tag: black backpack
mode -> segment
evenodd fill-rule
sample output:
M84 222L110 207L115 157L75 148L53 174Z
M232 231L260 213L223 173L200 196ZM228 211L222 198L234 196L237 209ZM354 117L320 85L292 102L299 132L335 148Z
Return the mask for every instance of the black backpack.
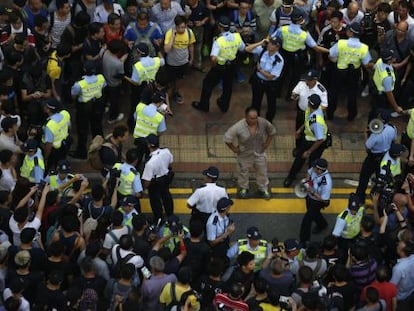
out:
M116 250L115 251L117 259L117 263L113 266L112 275L113 278L118 279L120 278L120 275L121 267L127 263L131 259L136 255L132 253L131 253L122 258L120 254L120 246L118 245Z

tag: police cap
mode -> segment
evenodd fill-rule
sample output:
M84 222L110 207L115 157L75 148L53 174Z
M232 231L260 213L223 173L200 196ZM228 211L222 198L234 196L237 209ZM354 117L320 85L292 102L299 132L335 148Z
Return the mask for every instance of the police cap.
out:
M144 57L149 55L149 48L147 44L143 42L140 42L136 47L136 51L142 56Z
M230 19L226 16L221 16L219 20L219 26L226 30L228 30L230 27L230 23L231 23Z
M317 94L312 94L312 95L308 97L308 102L311 106L313 109L317 109L321 103L321 99L319 95Z
M407 149L404 145L400 144L392 144L390 148L389 153L391 157L395 158L399 156L407 150Z
M356 22L355 22L351 23L351 24L347 26L347 30L348 30L353 33L358 35L359 33L360 35L361 28L360 23Z
M390 60L394 57L394 51L391 49L382 49L380 55L381 59L385 62L386 62Z
M217 208L218 212L222 212L226 210L228 208L234 204L233 200L229 199L225 197L224 197L220 199L219 200L217 203Z

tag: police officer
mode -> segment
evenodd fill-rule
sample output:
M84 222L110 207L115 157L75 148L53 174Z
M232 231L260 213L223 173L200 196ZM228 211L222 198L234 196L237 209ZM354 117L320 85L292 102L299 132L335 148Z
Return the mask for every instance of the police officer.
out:
M75 175L71 174L71 169L69 161L65 160L60 160L57 164L56 171L45 177L45 182L49 184L51 191L56 190L62 192L66 189L71 187L74 182L81 179L81 175Z
M151 207L154 217L154 222L158 221L158 219L163 219L163 207L168 218L173 213L174 207L172 198L169 187L173 177L172 167L173 157L168 148L159 148L159 137L151 133L147 138L148 146L150 153L150 159L146 162L142 176L145 190L147 188Z
M303 73L306 66L305 61L306 55L306 47L309 47L317 52L328 53L328 49L318 46L308 31L303 30L301 27L305 22L303 14L300 10L294 10L291 16L292 24L283 26L276 31L272 36L276 36L282 39L282 53L285 63L284 75L288 75L288 87L287 98L289 98L294 87L298 82L302 73Z
M38 142L34 139L29 139L22 145L22 150L26 152L22 165L20 169L20 176L28 179L31 183L36 184L40 183L43 180L45 168L44 160L42 152L40 148L38 148Z
M309 169L307 178L303 181L308 193L306 197L306 208L307 210L302 220L300 231L300 241L303 243L309 241L311 234L311 230L312 222L315 221L317 225L312 232L313 234L317 234L323 231L329 225L321 213L321 209L326 208L329 204L332 186L332 180L328 169L328 162L324 159L320 158L315 161L312 168Z
M233 200L223 197L217 203L216 210L212 213L208 219L206 227L206 237L208 241L212 248L212 252L213 256L217 257L226 258L227 251L229 248L229 240L231 235L235 230L235 226L234 222L230 220L229 216L228 216L230 208L233 204Z
M321 99L318 94L312 94L308 99L308 107L305 113L305 122L296 132L296 138L301 140L300 141L297 146L295 154L295 159L288 175L284 181L284 187L289 187L294 180L297 174L301 169L306 160L310 164L317 159L320 158L325 148L325 142L327 138L327 127L321 107L320 109Z
M245 251L252 253L255 257L255 266L254 271L258 271L262 269L262 264L270 250L270 246L266 240L262 240L262 236L257 227L254 226L247 229L246 235L247 239L240 239L228 249L227 253L227 257L231 260L236 258L240 254Z
M295 129L299 129L304 123L305 117L305 112L308 106L308 97L313 94L317 94L321 99L321 106L324 111L328 105L327 91L325 87L319 82L319 71L311 68L305 75L303 80L298 82L298 83L294 88L292 92L291 98L297 101L297 109Z
M92 137L99 135L103 136L102 121L104 110L104 104L102 98L103 90L106 85L105 77L101 74L96 74L96 64L91 61L85 61L84 68L85 76L79 81L72 86L71 93L73 97L77 97L76 106L76 124L78 140L77 141L77 148L75 152L70 153L70 157L81 159L87 159L87 142L89 127L89 123L91 128Z
M140 42L136 47L137 52L140 57L138 61L134 64L131 77L126 77L124 78L132 84L130 99L130 115L128 121L128 123L131 133L134 125L133 113L134 114L136 108L137 102L139 102L142 91L147 84L155 80L155 77L160 67L165 65L165 61L160 54L156 57L149 57L149 48L147 44Z
M58 109L59 105L58 101L53 98L44 102L44 106L43 107L44 111L48 116L47 122L43 128L43 135L42 139L43 143L43 150L44 156L47 162L47 169L51 170L55 168L58 161L66 158L71 143L69 134L70 122L70 115L68 111Z
M122 213L123 217L123 220L122 225L125 226L132 228L132 223L134 216L134 215L138 215L138 210L140 213L140 206L139 201L137 197L132 195L127 195L129 196L124 196L120 202L120 207L117 209Z
M386 176L392 179L393 182L397 176L401 175L401 161L400 157L407 150L405 146L401 144L395 144L393 143L390 148L385 154L380 163L380 175Z
M414 109L409 109L407 112L409 116L409 120L407 124L406 130L405 137L404 137L407 142L406 141L406 146L409 150L408 166L412 167L414 164Z
M177 215L173 214L167 217L167 222L160 228L159 232L160 238L168 236L172 237L164 242L163 246L169 248L173 253L176 248L176 246L180 243L180 239L179 234L182 233L186 239L190 237L190 232L188 228L182 224L180 219Z
M379 166L382 159L386 152L390 149L391 145L397 138L397 129L392 125L388 123L390 118L390 113L384 111L379 114L380 119L384 122L384 126L380 133L369 133L369 130L365 133L369 135L366 140L365 144L367 155L363 163L360 171L359 182L356 192L357 197L358 195L359 202L364 203L365 201L365 192L368 185L369 179L374 172L378 175L379 171Z
M232 93L232 84L236 69L236 57L238 51L244 51L245 45L239 33L230 33L230 19L226 16L221 16L219 20L219 28L220 34L218 38L214 40L210 57L212 62L212 66L203 81L202 92L201 91L200 101L192 101L192 107L201 111L208 112L209 110L210 100L211 94L215 86L221 81L223 81L223 86L222 95L217 99L217 104L223 113L228 111Z
M204 228L210 215L215 211L217 204L218 200L223 197L228 197L225 187L218 186L216 182L219 176L219 171L215 166L211 166L202 172L205 178L205 183L194 191L194 193L188 198L187 202L187 206L192 209L190 223L195 220L200 220L203 224Z
M138 198L141 197L141 193L143 190L141 182L140 175L136 170L135 167L138 161L138 154L136 149L129 149L126 153L126 162L122 163L116 163L112 168L120 172L114 175L119 175L118 194L118 202L122 202L122 199L127 196L134 196ZM110 172L113 174L115 172Z
M341 249L347 250L351 246L353 241L358 235L360 231L360 227L362 218L364 215L365 206L361 205L358 198L355 193L351 193L349 197L348 206L345 210L338 215L336 221L335 226L333 230L332 235L339 238L338 244Z
M329 104L327 112L327 116L328 120L332 120L337 106L339 92L342 86L346 85L346 92L348 99L347 109L348 109L347 121L352 121L357 115L357 108L356 99L359 89L360 67L362 63L366 67L372 59L367 45L360 42L359 37L361 29L359 23L355 22L347 27L347 36L350 37L346 40L340 40L333 46L329 49L329 56L332 61L336 61L337 65L335 77L335 83L332 83L329 96Z
M164 103L165 99L165 95L161 91L157 91L153 93L151 104L147 105L141 102L137 105L134 116L135 120L135 126L133 134L134 139L134 143L137 147L138 155L138 160L141 161L144 155L148 155L149 154L146 137L151 134L158 135L166 131L165 117L163 113L159 112L160 106Z
M252 89L252 107L256 108L260 115L261 104L264 94L266 94L267 100L267 105L268 109L266 115L266 119L270 122L272 122L276 112L276 99L279 92L280 84L278 80L281 74L284 65L284 61L279 52L282 42L279 38L276 37L268 39L264 39L261 41L247 46L245 51L260 56L255 71L251 77L250 81Z
M393 50L385 49L381 51L380 56L374 66L375 69L373 77L373 81L375 86L375 90L372 95L371 100L371 111L369 117L369 121L376 117L378 110L386 110L392 112L392 110L398 113L404 112L403 110L397 103L393 92L396 79L395 76L394 70L392 65L395 60Z

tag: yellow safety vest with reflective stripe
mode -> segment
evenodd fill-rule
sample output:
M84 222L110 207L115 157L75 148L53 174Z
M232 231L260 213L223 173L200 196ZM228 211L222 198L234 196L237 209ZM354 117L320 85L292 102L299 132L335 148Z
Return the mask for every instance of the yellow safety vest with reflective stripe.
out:
M263 240L260 240L259 245L256 249L257 250L253 250L248 247L248 240L246 239L240 239L237 241L238 245L238 250L239 254L245 251L252 253L254 255L255 267L255 271L259 271L262 267L262 264L267 254L267 241Z
M69 133L70 115L68 111L64 110L60 111L60 113L63 116L61 120L58 122L52 119L49 120L46 124L46 125L52 133L54 137L52 142L53 146L55 149L59 149L62 145L62 141L66 139L68 137ZM44 137L43 140L44 142Z
M294 52L305 49L305 43L307 35L307 32L302 30L301 33L298 34L290 32L288 28L289 26L290 25L286 25L281 27L282 43L282 48L286 51L290 52Z
M225 36L220 36L216 41L218 45L219 49L219 52L217 56L217 63L220 65L225 65L227 61L231 61L235 60L239 48L241 43L242 43L242 39L239 33L233 33L234 39L231 41L227 41Z
M113 167L113 168L121 171L120 180L120 182L118 188L118 192L122 195L126 196L127 195L134 195L133 184L133 182L137 174L136 172L130 171L126 174L122 173L121 168L120 170L121 163L116 163Z
M81 94L83 104L84 103L86 103L93 99L98 99L102 97L102 90L104 86L105 82L104 76L101 73L96 76L98 80L93 83L89 83L84 79L78 82L79 85L81 89Z
M21 177L24 177L28 179L31 183L35 183L36 182L32 174L33 170L35 166L35 157L37 158L38 166L44 171L45 168L43 156L42 155L40 149L37 149L37 150L36 154L32 157L28 156L30 155L25 155L22 165L20 169L20 173Z
M400 157L396 157L398 158L394 161L390 161L390 172L393 177L394 177L401 174L401 162ZM388 164L388 160L390 160L390 157L387 157L388 153L383 157L383 158L380 164L380 167L381 169Z
M387 66L384 70L382 65L383 63L381 58L379 58L376 63L375 65L375 69L373 77L374 82L378 92L384 92L383 81L386 77L391 76L392 78L392 90L394 89L395 79L395 75L394 70L391 69Z
M410 118L407 125L406 131L409 138L412 139L414 138L414 109L411 109L410 116Z
M136 122L133 136L135 138L146 137L150 134L154 134L157 135L159 126L163 119L163 115L157 111L153 117L149 117L144 114L143 110L146 106L145 104L139 103L136 108Z
M304 125L305 125L304 129L305 139L308 141L316 141L316 138L310 127L314 122L318 123L323 126L324 130L324 136L326 139L327 131L327 126L325 120L323 116L323 113L317 114L313 114L313 116L309 118L310 114L310 110L308 107L305 112L305 121Z
M134 214L130 215L129 216L127 220L125 217L127 215L124 210L123 210L121 206L119 209L118 207L118 211L120 211L123 215L124 216L123 223L124 226L129 226L127 227L133 228L132 222L133 218L133 215L138 214L136 213L130 212ZM129 233L129 228L128 231Z
M153 57L154 62L152 65L148 66L143 66L141 62L137 62L134 66L138 73L139 79L139 83L141 83L145 81L148 82L155 80L155 77L158 70L160 66L160 58L158 57Z
M50 185L50 189L51 191L56 190L58 189L60 185L59 186L58 179L58 175L50 175L50 180L49 178ZM70 179L74 177L74 175L72 174L67 174L67 178ZM73 186L71 185L66 188L61 190L62 193L65 189L70 188Z
M337 69L347 69L349 65L353 65L355 69L360 68L362 58L367 54L368 50L368 45L361 43L361 46L358 48L348 46L348 40L343 39L338 41L338 48Z
M176 247L177 244L179 244L180 240L178 237L174 237L174 236L172 237L164 243L164 246L167 247L173 252ZM164 227L162 234L162 238L171 234L171 232L168 226L164 226ZM189 229L185 226L184 225L182 230L183 230L184 236L186 236L190 233Z
M359 234L361 221L364 214L364 206L361 206L355 215L353 215L347 210L344 211L338 215L338 219L342 217L343 213L347 212L348 213L345 218L345 226L342 232L341 237L342 237L346 239L352 239L356 237Z

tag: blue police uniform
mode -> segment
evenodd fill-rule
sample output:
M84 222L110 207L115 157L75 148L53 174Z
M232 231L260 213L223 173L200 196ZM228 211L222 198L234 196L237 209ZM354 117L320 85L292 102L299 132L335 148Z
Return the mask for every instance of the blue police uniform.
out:
M369 179L374 172L378 175L379 171L379 166L382 159L384 155L389 149L391 145L397 138L397 130L394 126L389 124L385 124L383 129L381 133L371 133L367 140L366 139L365 146L367 151L367 155L362 165L359 178L359 183L357 188L356 193L361 203L365 203L365 192L368 185Z
M266 115L266 119L270 122L272 122L276 112L276 99L280 92L280 87L279 78L281 75L284 65L284 60L279 51L270 56L268 51L265 51L263 47L259 46L253 50L253 54L259 55L259 64L261 69L271 74L273 78L269 80L260 72L256 70L251 79L252 93L252 106L256 108L260 114L261 105L264 94L266 94L268 107Z

